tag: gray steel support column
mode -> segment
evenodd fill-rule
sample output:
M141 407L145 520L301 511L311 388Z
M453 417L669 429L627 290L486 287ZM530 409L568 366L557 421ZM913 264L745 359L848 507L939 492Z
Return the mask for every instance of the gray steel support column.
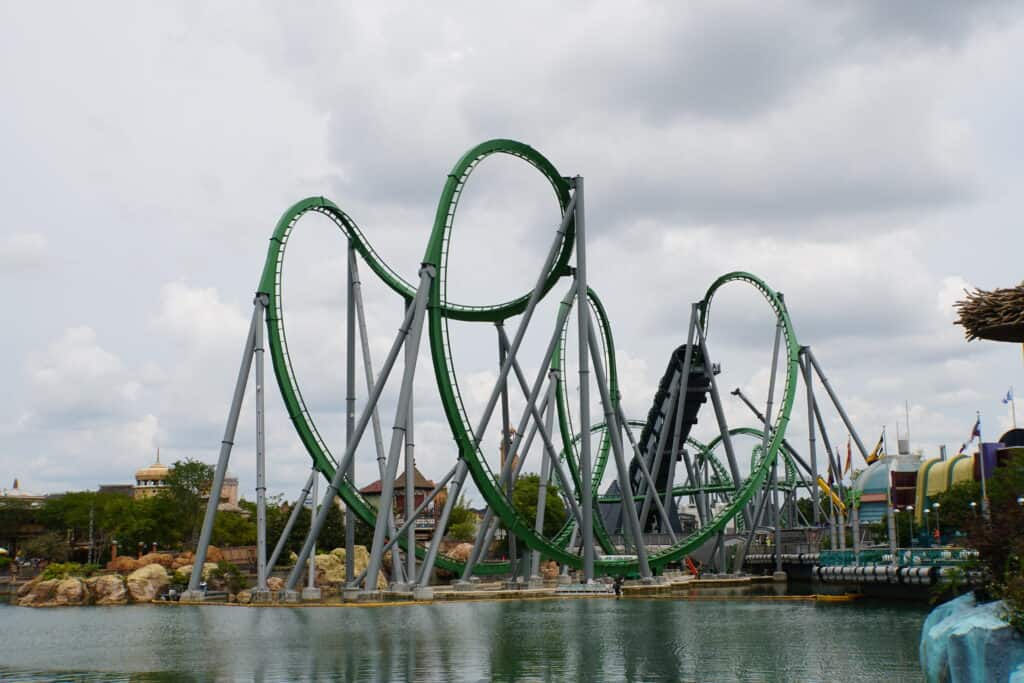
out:
M506 346L506 359L502 365L503 369L511 368L526 398L526 406L511 448L513 451L517 450L523 433L527 428L531 417L538 426L542 421L536 402L548 372L548 365L542 365L539 369L533 387L528 387L526 380L505 335L503 328L499 328L499 338ZM462 581L468 580L486 547L489 535L493 533L491 525L494 518L494 512L488 507L478 529L472 552L463 570ZM555 350L577 289L575 282L561 302L554 329L543 358L550 359ZM565 492L571 491L571 481L564 472L558 459L558 453L546 431L540 429L547 456L552 459L552 466ZM571 495L566 497L567 504L578 522L582 524L582 515ZM502 466L499 483L503 487L511 472L511 459L505 463L508 467ZM486 424L482 421L475 436L475 442L480 442Z
M765 456L769 454L769 433L771 429L771 420L778 365L778 355L782 332L782 320L778 318L775 332L768 397L766 402L764 435L762 448ZM771 491L775 534L775 560L776 572L782 572L781 543L781 516L778 498L779 483L778 478L778 463L781 456L777 448L772 470L772 487Z
M502 389L507 381L507 377L540 297L544 282L557 257L566 231L574 216L578 193L574 193L566 209L554 240L539 274L524 310L514 339L510 345L505 360L502 364L499 374L474 433L474 445L478 448L492 416ZM558 322L555 327L555 331L544 358L549 359L560 335L572 296L576 291L575 283L560 308ZM478 558L480 549L477 544L484 538L478 533L477 542L474 543L474 550L463 574L463 579L468 579L475 563L474 556ZM493 513L489 510L480 526L486 530ZM547 368L541 367L541 378Z
M859 505L853 505L851 509L851 517L853 540L854 562L855 566L859 566L860 562L860 533L859 510Z
M726 564L726 544L724 531L720 531L718 535L719 540L718 543L718 551L719 555L718 560L718 572L724 574L728 571Z
M833 500L829 496L830 511L829 520L830 540L831 542L830 549L835 550L839 549L836 519L836 508Z
M642 476L647 485L647 489L649 497L645 498L644 506L648 506L650 501L653 503L674 544L677 540L661 498L657 491L655 482L643 459L639 457L636 460ZM641 530L646 520L646 515L642 515ZM668 483L668 489L670 495L672 484L671 478ZM616 421L622 420L617 410L616 412ZM669 465L674 465L675 460L673 456ZM624 421L618 423L623 426ZM619 438L621 444L621 434Z
M580 346L589 346L595 377L604 411L605 421L610 434L613 455L618 473L620 488L623 492L622 499L625 505L625 515L635 542L641 579L650 579L651 573L637 509L633 496L628 494L631 490L628 471L625 461L621 430L616 409L617 399L613 399L610 395L597 338L590 316L589 306L582 310L585 314L583 326L585 333L581 338L587 341ZM661 502L656 495L654 501L660 508ZM589 422L586 426L585 434L589 433ZM584 520L588 519L584 511ZM590 479L583 479L589 483Z
M707 347L705 334L698 321L695 327L699 344L702 354L705 373L709 380L712 403L729 466L735 489L739 489L743 480L740 475L733 445L721 400ZM752 523L749 506L744 506L742 513L745 524L749 527ZM697 316L697 307L695 303L692 315Z
M508 382L505 382L501 389L500 400L500 409L502 425L502 434L501 449L503 470L506 461L515 459L515 453L512 451L508 388ZM516 539L514 534L507 534L506 538L509 556L512 580L516 579L518 575L518 569ZM498 337L498 356L499 368L503 365L506 359L507 350L503 341L504 329L504 323L500 321L495 323ZM506 495L511 499L517 476L508 477L505 485Z
M314 536L312 549L309 555L308 564L308 582L307 587L311 589L315 587L316 565L316 539ZM314 476L311 499L311 519L315 518L317 513L317 495L319 476ZM330 504L334 504L332 500Z
M223 437L218 461L210 491L207 507L194 559L195 560L186 595L194 599L200 596L198 592L216 513L233 443L243 399L252 363L257 329L261 323L262 306L256 304L254 308L250 324Z
M542 464L539 482L537 504L534 530L536 534L543 535L543 529L545 514L548 482L551 472L549 458L542 458ZM553 370L549 377L548 403L545 416L545 428L551 431L554 421L555 398L554 397L557 381ZM531 556L531 577L539 577L540 558L540 552L535 550Z
M814 411L813 377L809 365L804 358L807 347L801 346L800 351L800 365L805 385L808 416L809 446L809 454L811 473L813 484L810 491L812 503L813 519L813 525L818 526L820 522L819 488L817 484L818 471L816 449L816 441Z
M741 573L747 555L757 529L761 524L765 508L768 501L768 495L761 495L759 499L753 519L753 523L749 525L748 533L735 558L734 573ZM773 468L776 466L773 462Z
M682 441L682 423L688 397L688 380L692 370L693 347L694 339L697 323L697 307L694 303L691 307L691 315L687 335L687 342L680 383L680 397L678 401L676 426L673 434L672 453L682 453L687 475L696 486L699 482L693 481L693 471L689 456ZM706 523L704 512L705 494L699 491L696 496L699 519L702 526ZM674 476L674 458L673 460L673 472Z
M867 460L868 452L861 440L856 430L829 382L810 347L806 347L806 358L809 360L831 400L838 412L864 459Z
M264 325L268 296L260 293L256 299L256 306L259 311L260 322L256 327L254 347L257 434L256 439L256 460L257 556L257 578L256 591L267 591L267 556L266 527L267 523L266 500L266 452L265 429L264 354Z
M421 270L420 284L414 299L416 304L408 310L394 342L384 363L381 373L368 396L367 403L356 425L352 441L346 448L345 454L339 464L325 494L325 503L330 504L336 496L355 455L355 451L376 407L396 360L411 327L414 311L425 306L429 288L434 273L432 268ZM297 561L286 583L286 590L295 590L301 571L301 566L306 562L314 538L318 536L326 520L329 509L328 505L322 505L317 516L311 523L310 531L305 540Z
M405 522L414 522L415 482L414 435L414 400L410 400L408 408L407 421L405 432L405 473L406 479L404 509ZM415 523L408 527L406 539L406 576L410 584L416 575L416 551ZM417 360L411 345L406 344L406 372L410 372Z
M593 532L593 501L590 432L590 374L588 362L588 332L590 318L587 297L588 282L587 275L584 200L584 179L577 175L574 179L575 196L576 232L575 238L579 352L580 408L580 430L581 436L579 453L580 463L580 496L582 520L581 536L583 547L583 584L593 581L595 556ZM628 476L619 478L624 500L632 501ZM642 536L637 535L636 539L642 546Z
M446 475L441 479L424 499L414 510L412 516L413 520L417 519L435 499L453 478L457 471L457 465L452 467ZM414 526L412 521L405 520L388 541L385 545L382 554L386 555L388 551L393 549L395 545L399 543L402 537ZM365 570L355 579L354 584L358 585L365 577ZM415 583L416 576L410 577L410 583ZM426 570L429 574L430 567Z
M354 257L350 261L350 267L353 278L352 286L356 315L356 321L362 355L364 374L368 395L372 393L375 382L373 370L372 357L369 342L358 267L358 263ZM371 424L378 467L379 477L384 478L385 454L379 411L375 405L371 415ZM393 551L392 560L396 575L400 575L402 571L401 557L398 548ZM393 510L388 510L389 532L393 534L394 528L394 517ZM354 458L350 464L348 477L350 482L355 483ZM346 554L346 569L347 569L349 553ZM346 578L352 575L346 573Z
M315 478L318 472L314 469L311 473L306 482L298 499L293 507L283 530L267 563L268 568L272 571L277 562L297 519L307 497L308 497Z
M523 453L515 468L507 460L499 476L499 483L503 486L505 481L517 479L525 461L525 456L536 433L540 433L544 445L543 452L546 460L550 461L553 470L564 490L569 492L571 481L562 467L548 431L543 428L540 413L546 409L551 393L547 393L539 408L535 404L535 391L528 391L523 373L517 361L513 359L513 369L524 394L530 394L527 407L512 447L517 449L521 435L526 428L528 416L532 415L534 419L531 425ZM493 510L488 508L479 526L472 551L463 570L461 581L467 581L492 541L497 525ZM572 495L565 495L566 503L577 522L581 522L581 512Z
M779 506L778 493L778 478L777 467L773 465L772 472L772 489L771 489L774 524L775 566L775 571L782 572L781 527L781 511Z
M355 357L356 339L355 283L356 279L356 256L353 242L349 239L348 246L347 302L346 315L346 448L351 442L355 425L356 379ZM354 572L355 515L352 510L346 505L345 519L346 582L350 582ZM351 482L355 482L354 459L347 474Z
M625 417L622 409L620 401L616 401L615 406L616 412L620 425L625 432L635 457L639 463L642 459L640 449L628 421ZM668 480L668 485L665 495L665 501L658 510L662 517L664 522L671 527L667 512L668 508L671 506L672 487L675 459L670 462L670 470ZM652 476L646 469L646 465L641 471L645 478L645 480L651 488L655 488ZM669 533L675 543L675 534L670 529Z
M898 536L896 527L895 512L890 495L887 501L887 521L890 553L892 558L891 563L895 565L898 564Z
M662 509L666 511L672 510L674 515L679 516L679 510L673 504L672 490L676 482L676 459L672 458L669 462L669 475L666 479L665 494L665 499L662 503ZM703 509L700 507L700 526L703 526ZM671 518L669 521L669 528L673 527ZM672 536L675 537L675 531ZM686 453L684 449L683 453Z
M673 414L677 413L676 409L680 392L686 390L681 387L682 381L681 376L679 381L670 383L668 401L664 418L659 433L655 451L652 460L652 470L659 471L670 438L668 426L676 423L672 421ZM641 526L645 525L649 510L651 497L657 495L654 484L644 480L636 493L643 493L644 497L640 517ZM623 498L633 493L622 491ZM643 458L637 457L638 461Z
M838 521L839 547L840 550L846 550L846 516L840 508L837 512Z
M457 464L452 484L440 517L437 522L432 540L424 560L421 565L418 583L419 587L426 587L429 583L432 569L438 554L441 542L445 534L446 527L452 510L455 505L468 471L468 464L460 457Z
M376 522L366 578L366 590L371 591L375 589L383 558L382 552L388 527L388 517L384 512L393 509L394 480L397 473L398 463L407 428L416 364L414 362L404 370L387 461L386 474L382 481L382 486L379 513ZM406 352L414 361L418 353L426 308L426 296L414 301L411 328L405 340ZM427 286L431 278L433 267L423 266L422 271L427 274Z

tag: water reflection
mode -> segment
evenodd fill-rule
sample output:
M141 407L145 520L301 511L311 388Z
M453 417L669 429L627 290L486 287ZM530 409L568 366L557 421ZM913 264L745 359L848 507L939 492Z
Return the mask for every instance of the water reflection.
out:
M558 601L464 603L366 609L199 607L76 608L41 610L0 606L0 680L137 681L381 681L404 680L502 681L697 680L814 680L875 681L882 670L890 680L920 680L916 644L926 608L859 604L827 604L776 602L581 599Z

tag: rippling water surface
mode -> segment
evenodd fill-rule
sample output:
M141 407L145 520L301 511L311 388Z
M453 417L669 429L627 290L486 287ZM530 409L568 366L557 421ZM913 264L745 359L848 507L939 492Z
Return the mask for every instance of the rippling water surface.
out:
M154 606L36 609L0 606L0 680L135 681L368 681L416 680L487 681L678 681L920 681L916 644L927 608L864 603L836 604L768 602L596 599L465 603L369 608L256 608L213 606Z

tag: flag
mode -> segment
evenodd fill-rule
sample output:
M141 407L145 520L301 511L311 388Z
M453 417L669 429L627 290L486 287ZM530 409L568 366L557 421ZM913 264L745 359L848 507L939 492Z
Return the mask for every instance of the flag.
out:
M848 435L847 449L847 453L845 465L843 470L844 474L849 473L852 467L852 452L851 447L850 436Z
M828 468L828 484L830 488L834 485L834 467L830 462L830 466Z
M972 428L968 443L974 440L974 438L981 436L980 427L980 414Z
M1010 387L1007 392L1005 397L1002 399L1002 403L1005 404L1011 403L1014 400L1012 387Z
M883 431L878 440L878 441L872 451L867 455L866 461L869 465L875 462L883 455L884 429Z
M958 455L962 454L965 450L967 446L966 442L961 445L961 446L958 451L957 454Z

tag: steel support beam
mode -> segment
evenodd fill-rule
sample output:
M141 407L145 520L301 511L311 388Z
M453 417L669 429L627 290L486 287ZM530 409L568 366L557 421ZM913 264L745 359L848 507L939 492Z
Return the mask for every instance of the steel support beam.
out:
M314 480L317 475L317 471L313 469L308 477L300 495L293 507L283 530L267 563L268 568L272 571L278 560L290 535L301 509L310 493Z
M352 442L346 447L346 451L333 476L325 494L325 500L329 505L337 494L354 457L356 449L376 407L400 351L409 333L413 320L414 311L425 306L430 284L434 275L432 267L421 269L419 288L413 301L417 303L409 309L385 361L380 375L377 379L368 397L367 403L357 423ZM299 555L298 560L290 575L285 590L294 590L299 578L301 567L307 560L315 538L319 535L327 516L329 509L326 505L322 505L318 514L311 524L310 532L307 536Z
M205 562L221 492L230 457L246 387L252 364L257 329L262 323L263 307L257 302L254 307L238 373L213 481L211 485L207 507L195 555L195 560L186 595L193 599L201 599L199 584L202 578L202 569Z
M264 343L264 323L268 301L267 294L259 294L256 298L256 307L259 311L260 324L256 325L254 345L256 407L256 490L257 524L257 579L256 590L262 592L267 590L267 545L266 541L267 523L266 496L266 451L265 428Z

